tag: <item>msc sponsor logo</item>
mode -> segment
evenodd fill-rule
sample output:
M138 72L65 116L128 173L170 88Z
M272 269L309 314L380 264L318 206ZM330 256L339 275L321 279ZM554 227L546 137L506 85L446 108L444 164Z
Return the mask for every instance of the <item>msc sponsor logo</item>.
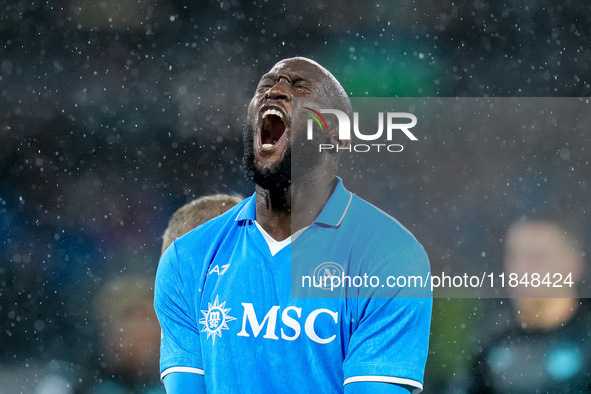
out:
M212 336L212 342L215 346L215 340L216 336L222 337L222 330L229 330L227 323L237 319L228 315L228 313L232 308L225 308L225 301L220 304L217 295L214 302L214 304L208 303L208 310L200 310L204 317L199 320L199 323L205 326L200 332L206 332L208 340Z
M252 303L241 303L243 310L241 329L236 335L242 337L251 337L258 338L264 331L263 339L294 341L301 336L305 336L314 342L321 344L328 344L336 338L336 334L320 336L317 332L315 326L316 319L322 315L328 315L328 321L334 321L334 332L338 331L336 326L339 321L339 313L323 308L313 310L306 316L302 316L302 308L291 306L282 309L277 305L271 307L261 319L256 313ZM222 337L222 330L229 330L227 323L237 319L228 315L231 308L225 308L226 301L221 303L216 295L214 303L208 303L208 310L200 310L204 317L198 321L204 326L201 332L207 332L207 338L213 337L212 342L215 346L215 337Z
M301 326L300 321L304 320L304 334L311 340L320 344L326 344L331 342L336 338L336 334L323 339L315 332L315 321L318 316L322 314L328 314L336 324L338 321L338 312L334 312L323 308L313 310L305 319L302 319L302 308L291 306L284 309L281 314L281 321L282 325L291 329L295 333L288 335L281 326L280 331L281 339L291 341L297 339L301 334ZM260 323L254 310L253 304L249 303L242 303L244 310L242 325L242 330L236 335L246 337L251 337L247 330L247 325L249 325L254 337L258 337L266 325L266 329L263 338L277 340L279 339L278 333L276 329L280 306L274 306L269 310Z

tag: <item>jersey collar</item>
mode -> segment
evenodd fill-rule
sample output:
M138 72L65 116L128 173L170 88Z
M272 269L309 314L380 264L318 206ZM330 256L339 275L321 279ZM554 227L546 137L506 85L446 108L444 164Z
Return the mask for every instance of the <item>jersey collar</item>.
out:
M338 227L343 220L348 210L352 200L353 194L344 187L342 179L337 176L337 184L334 191L315 221L315 223L320 223L331 226Z
M353 194L347 190L344 186L341 178L337 176L337 184L331 196L314 222L336 227L340 225L348 210L352 200ZM238 214L235 220L238 221L248 220L253 221L256 219L256 201L255 192L244 205Z
M256 193L247 199L247 201L239 212L235 220L238 221L248 220L252 222L256 219Z

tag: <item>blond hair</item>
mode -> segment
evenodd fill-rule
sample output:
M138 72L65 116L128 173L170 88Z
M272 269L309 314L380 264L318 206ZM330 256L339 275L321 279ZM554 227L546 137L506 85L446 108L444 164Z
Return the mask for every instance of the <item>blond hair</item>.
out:
M216 194L201 197L186 204L177 210L171 218L163 236L162 254L170 245L175 239L183 235L202 224L222 214L243 200L241 196L232 196L224 194Z

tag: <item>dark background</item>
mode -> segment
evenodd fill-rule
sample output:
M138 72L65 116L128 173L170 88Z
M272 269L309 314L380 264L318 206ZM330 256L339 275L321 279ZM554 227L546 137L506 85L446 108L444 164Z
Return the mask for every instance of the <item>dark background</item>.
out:
M462 5L445 1L370 2L349 5L336 1L309 2L136 0L70 1L49 2L0 1L0 350L0 360L8 372L18 368L34 384L37 378L29 365L61 360L73 368L83 368L96 358L96 321L91 306L97 290L108 280L124 273L154 276L160 252L161 236L173 211L192 198L215 192L250 194L253 186L240 173L241 134L246 108L259 77L281 58L298 55L309 56L331 70L351 96L493 96L534 96L571 97L588 96L591 89L590 4L566 1L473 1ZM392 185L399 203L393 214L420 239L435 262L442 259L469 261L477 256L495 265L501 257L503 233L513 214L546 205L586 218L588 203L552 197L589 194L588 136L582 131L561 130L541 135L521 136L528 141L526 152L516 149L509 136L486 130L445 142L454 148L408 159ZM426 386L436 391L460 368L468 364L480 334L488 305L478 300L436 300ZM473 203L465 210L457 204L456 234L442 234L430 225L424 202L451 209L457 196ZM507 201L499 189L492 205L481 202L489 173L506 177ZM513 148L514 162L478 157L479 144L494 144L494 151ZM450 161L457 163L457 174L446 182L432 182L429 169ZM487 159L483 172L475 173L466 163Z

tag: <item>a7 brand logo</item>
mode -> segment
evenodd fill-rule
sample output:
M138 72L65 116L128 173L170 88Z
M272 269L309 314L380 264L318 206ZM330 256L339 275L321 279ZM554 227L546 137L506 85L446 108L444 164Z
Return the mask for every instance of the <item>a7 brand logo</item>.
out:
M208 275L210 275L214 273L216 273L219 275L223 275L226 271L229 268L230 264L225 264L225 265L218 266L220 265L216 265L209 271ZM221 270L220 268L221 266Z

